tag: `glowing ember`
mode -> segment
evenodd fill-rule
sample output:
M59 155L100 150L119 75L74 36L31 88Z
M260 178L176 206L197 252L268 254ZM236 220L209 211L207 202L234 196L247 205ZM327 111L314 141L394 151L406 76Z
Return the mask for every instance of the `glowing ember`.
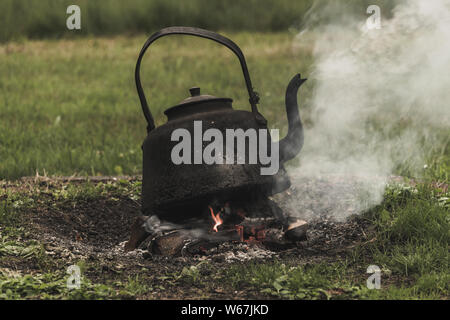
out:
M218 228L217 227L223 223L223 221L220 217L220 212L215 215L210 205L209 207L211 214L212 217L215 223L213 230L216 232L218 232Z

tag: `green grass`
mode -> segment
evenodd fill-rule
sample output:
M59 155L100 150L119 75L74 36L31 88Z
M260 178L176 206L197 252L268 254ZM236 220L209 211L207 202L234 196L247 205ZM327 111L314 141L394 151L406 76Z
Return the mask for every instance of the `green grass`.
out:
M418 189L407 189L400 192L396 189L387 190L384 202L373 210L374 222L378 230L377 243L373 250L374 258L381 263L397 273L405 276L422 277L432 275L443 275L449 272L449 257L448 250L450 243L450 214L448 198L448 192L446 195L438 193L433 189L420 185Z
M23 275L13 272L5 273L7 272L0 273L0 300L35 299L64 299L77 300L128 299L141 294L146 293L151 289L144 284L139 282L139 277L130 278L124 282L116 282L109 284L105 284L93 283L87 279L82 278L79 289L67 289L67 282L69 275L54 272L50 273L30 275L31 274Z

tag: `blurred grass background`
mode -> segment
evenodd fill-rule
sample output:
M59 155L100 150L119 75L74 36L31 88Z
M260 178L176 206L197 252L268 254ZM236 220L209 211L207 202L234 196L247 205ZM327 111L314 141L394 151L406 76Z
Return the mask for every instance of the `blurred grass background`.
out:
M286 31L290 28L297 28L301 26L304 16L314 4L317 13L329 1L319 0L303 0L299 1L285 0L230 0L226 1L212 0L192 0L188 1L172 0L104 0L100 1L76 0L0 0L0 42L30 38L50 38L70 37L88 35L103 35L145 33L153 32L160 28L173 25L184 25L193 26L215 30L238 31L257 31L261 32ZM388 15L393 6L392 1L386 0L340 0L334 2L341 7L345 7L346 12L357 12L364 17L366 8L370 4L379 4L383 9L384 16ZM81 30L77 32L67 31L66 24L67 15L66 8L72 4L80 5L81 11ZM319 23L326 18L315 14L315 19L310 20Z
M1 0L0 5L0 19L2 26L0 33L0 40L5 41L22 37L33 38L70 36L75 34L66 29L66 8L72 4L80 5L82 13L82 30L75 35L108 35L124 33L135 33L150 32L165 26L176 25L186 25L214 29L228 30L273 31L285 30L295 24L313 3L309 0L302 1L278 0L280 1L256 0L241 1L237 0L223 1L197 0L186 1L172 0L133 0L129 1L115 0L90 1L84 0L41 0L37 1L23 0Z
M134 82L134 70L138 52L147 38L141 35L133 37L118 36L105 38L95 37L65 40L43 40L20 43L10 42L0 46L0 169L0 178L15 178L32 175L37 171L41 174L72 175L140 174L142 157L140 146L146 135L146 123L142 113ZM233 98L235 108L249 110L248 96L238 60L228 49L211 41L187 36L172 36L158 40L144 57L141 72L143 86L151 109L159 126L167 120L162 111L176 104L189 95L188 88L200 85L203 93ZM297 72L306 72L311 63L311 48L306 47L301 50L292 50L294 34L284 33L258 33L240 32L227 35L239 44L246 56L254 87L261 95L260 111L269 119L271 127L287 127L284 103L284 92L291 77ZM310 84L306 84L300 91L302 113L306 115L304 97L310 95Z

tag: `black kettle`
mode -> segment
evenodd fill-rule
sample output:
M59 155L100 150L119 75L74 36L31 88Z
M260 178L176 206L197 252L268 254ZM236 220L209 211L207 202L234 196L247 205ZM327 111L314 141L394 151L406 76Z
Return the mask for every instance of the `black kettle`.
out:
M257 131L267 129L267 121L258 111L259 96L253 89L245 59L239 47L232 40L211 31L190 27L167 27L150 36L140 52L135 69L135 81L143 112L148 124L147 129L148 135L143 144L143 165L142 210L145 215L155 215L175 218L180 215L193 215L210 201L218 198L226 200L272 195L287 189L291 184L283 166L284 162L296 156L303 146L303 129L298 110L297 93L300 86L307 79L302 79L299 74L295 75L288 84L285 99L286 109L289 126L287 136L279 141L279 168L275 175L261 175L261 168L265 167L260 161L249 163L238 161L220 161L214 164L191 161L181 162L173 161L173 152L178 142L173 140L173 132L178 129L182 132L195 134L200 123L202 131L215 128L214 132L226 134L227 130L240 130L247 133L249 129ZM164 112L169 120L163 125L156 128L141 85L140 76L140 67L142 58L148 48L153 42L161 37L175 34L190 35L210 39L227 47L238 56L244 76L251 106L251 111L233 110L232 99L202 94L197 86L190 89L190 96ZM257 145L267 147L268 152L274 151L272 137L268 134L262 137L258 136ZM184 150L186 159L195 159L202 151L192 148ZM249 142L245 147L245 157L250 158L251 147ZM216 154L216 158L227 157L227 152ZM202 140L197 146L204 148L208 143ZM233 151L238 155L236 147Z

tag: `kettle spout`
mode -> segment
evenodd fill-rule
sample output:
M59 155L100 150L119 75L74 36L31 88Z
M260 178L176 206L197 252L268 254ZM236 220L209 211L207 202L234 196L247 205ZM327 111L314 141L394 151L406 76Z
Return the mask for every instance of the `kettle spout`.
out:
M299 113L297 99L297 95L299 88L307 79L302 79L299 73L291 79L286 90L285 101L288 124L288 134L279 142L280 158L281 164L295 157L299 153L303 146L304 139L303 128Z

